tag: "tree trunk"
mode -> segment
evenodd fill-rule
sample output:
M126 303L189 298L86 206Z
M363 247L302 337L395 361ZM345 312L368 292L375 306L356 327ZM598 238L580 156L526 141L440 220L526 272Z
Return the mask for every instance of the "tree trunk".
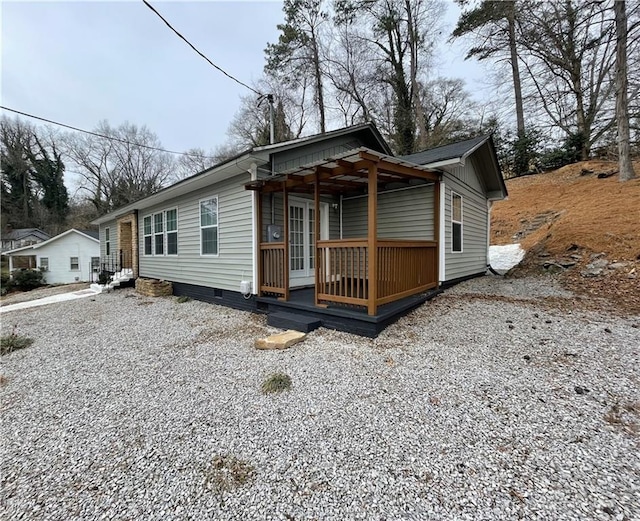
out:
M619 182L627 181L635 178L635 174L630 156L630 139L628 105L627 94L627 31L626 4L625 0L616 0L614 6L616 33L616 114L618 137L619 165Z
M320 60L317 41L315 33L312 31L313 45L313 49L314 71L316 83L315 87L320 119L320 132L325 133L326 129L325 114L324 95L322 81L322 76L320 68Z
M515 26L515 1L511 1L508 6L507 13L510 55L515 97L517 125L517 133L519 138L525 137L525 131L524 114L520 76L516 43Z

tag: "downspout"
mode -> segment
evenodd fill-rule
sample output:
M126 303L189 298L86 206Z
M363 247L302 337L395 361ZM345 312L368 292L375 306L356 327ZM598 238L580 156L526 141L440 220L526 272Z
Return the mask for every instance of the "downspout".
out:
M260 220L257 214L257 210L260 206L255 198L263 196L258 190L252 190L252 232L253 236L252 245L252 283L251 294L257 294L258 268L258 262L257 255L259 251L259 242L261 239L261 231L257 230L258 223ZM249 169L250 179L252 182L257 180L257 164L253 162Z
M490 259L490 255L489 251L491 239L491 212L493 205L493 201L487 199L487 230L486 245L487 249L486 258L487 270L493 274L498 276L502 276L491 266Z

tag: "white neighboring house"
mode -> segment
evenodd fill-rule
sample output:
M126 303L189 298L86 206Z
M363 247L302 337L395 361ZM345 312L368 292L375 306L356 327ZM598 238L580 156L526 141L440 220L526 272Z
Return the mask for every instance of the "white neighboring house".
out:
M44 276L46 284L62 284L78 282L90 282L97 276L100 260L100 245L97 232L85 231L70 229L43 242L9 251L4 253L9 259L9 271L13 271L15 257L35 257L35 265L44 271Z

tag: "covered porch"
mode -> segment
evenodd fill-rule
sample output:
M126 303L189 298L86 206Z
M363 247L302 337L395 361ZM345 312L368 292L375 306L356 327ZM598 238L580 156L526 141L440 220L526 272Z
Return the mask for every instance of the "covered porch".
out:
M293 305L301 299L292 299L292 273L304 265L299 254L298 242L309 247L306 259L309 277L307 281L312 285L313 306L317 309L342 307L356 313L376 317L380 310L400 309L402 305L388 306L411 297L437 289L440 257L438 234L440 219L440 174L423 167L367 149L362 148L310 165L302 166L282 174L258 179L246 185L247 189L256 191L257 225L256 249L258 253L257 286L258 297L271 297ZM379 193L391 190L402 190L428 186L430 200L423 203L433 210L425 219L429 223L417 223L415 215L406 215L404 222L395 227L395 237L381 236L379 222ZM339 237L330 238L322 227L329 207L340 211ZM291 206L291 199L297 197L306 197L306 211L310 221L301 234L296 215L292 216L290 212L298 212L298 206ZM360 198L362 208L357 211L357 219L342 217L345 198ZM277 206L273 202L273 194L279 194L278 216L265 223L264 204L270 204L273 217ZM415 238L410 229L423 225L431 231L431 237ZM275 220L282 224L272 234ZM366 235L354 237L360 230L366 230ZM307 305L311 291L305 291Z

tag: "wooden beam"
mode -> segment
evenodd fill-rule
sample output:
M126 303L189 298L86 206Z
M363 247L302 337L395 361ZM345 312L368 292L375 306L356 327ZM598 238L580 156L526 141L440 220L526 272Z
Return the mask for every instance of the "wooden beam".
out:
M368 276L368 315L372 316L376 315L377 309L377 297L378 291L377 284L378 280L377 271L377 259L378 257L377 246L377 166L374 162L368 169L368 266L369 273Z
M319 172L316 172L314 187L314 225L314 243L312 247L314 248L314 270L315 274L314 278L315 284L315 304L317 307L320 303L318 296L320 292L320 284L325 282L320 280L319 258L317 244L320 239L320 190Z
M262 289L261 291L263 276L263 256L261 248L261 244L263 239L263 232L262 228L263 224L263 217L262 213L263 209L263 196L262 192L256 192L253 196L257 198L256 205L257 210L256 223L257 230L254 239L257 242L255 251L257 252L257 281L253 281L257 286L257 295L262 297Z
M283 278L284 284L284 293L283 300L288 301L290 296L290 287L289 260L290 256L289 227L289 216L288 193L286 183L283 183L283 219L284 217L283 228L284 254L283 270L284 274Z
M444 245L440 243L440 220L444 217L440 215L441 184L439 180L434 183L434 202L433 200L434 208L433 218L434 234L434 239L436 243L435 263L434 264L435 275L434 279L436 283L436 287L439 286L439 272L440 250Z
M431 181L435 181L439 179L439 174L435 172L420 169L395 163L376 156L366 151L362 151L359 153L361 158L377 162L379 172L380 171L407 177L413 177L427 179Z

